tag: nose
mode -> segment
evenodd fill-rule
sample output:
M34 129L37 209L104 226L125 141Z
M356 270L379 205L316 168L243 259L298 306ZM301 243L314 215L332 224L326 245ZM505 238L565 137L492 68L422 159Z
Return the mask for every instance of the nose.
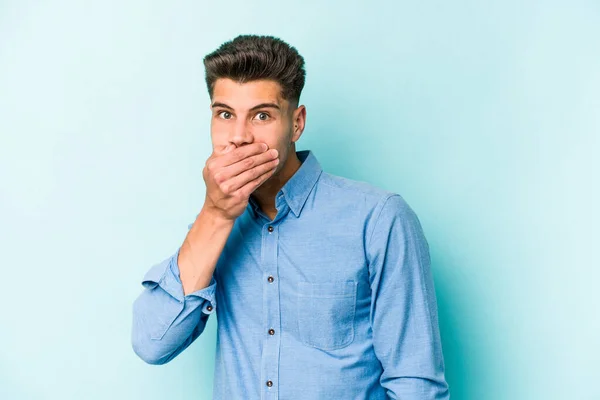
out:
M231 135L229 139L230 143L234 144L238 147L248 144L252 143L254 139L253 137L251 125L242 119L239 119L236 123L231 132Z

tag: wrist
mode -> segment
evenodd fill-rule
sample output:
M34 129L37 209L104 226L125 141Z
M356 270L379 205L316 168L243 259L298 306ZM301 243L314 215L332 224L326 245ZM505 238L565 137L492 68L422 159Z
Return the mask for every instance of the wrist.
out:
M217 226L222 226L233 225L235 219L228 218L222 211L215 207L209 205L205 203L198 215L197 219L202 219L206 223Z

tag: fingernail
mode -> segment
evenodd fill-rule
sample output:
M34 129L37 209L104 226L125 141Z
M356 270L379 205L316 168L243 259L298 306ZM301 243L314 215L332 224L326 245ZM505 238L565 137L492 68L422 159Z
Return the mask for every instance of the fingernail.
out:
M266 151L268 147L265 143L262 143L261 146L262 151Z

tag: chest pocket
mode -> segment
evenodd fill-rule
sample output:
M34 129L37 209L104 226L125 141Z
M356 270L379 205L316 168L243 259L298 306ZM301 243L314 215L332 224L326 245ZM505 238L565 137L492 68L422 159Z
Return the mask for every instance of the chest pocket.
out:
M303 282L298 282L297 309L298 335L301 342L309 346L325 350L331 350L348 346L354 339L354 322L355 318L357 281L343 281L341 282L321 282L317 283Z

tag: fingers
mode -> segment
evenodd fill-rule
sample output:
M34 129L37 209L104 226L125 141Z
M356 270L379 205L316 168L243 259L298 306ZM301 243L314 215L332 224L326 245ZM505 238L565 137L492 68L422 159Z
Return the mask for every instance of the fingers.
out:
M222 183L246 171L276 159L278 155L278 151L275 148L268 151L254 156L248 157L233 164L223 168L215 174L214 178L217 183Z
M261 164L253 168L244 171L238 175L228 180L222 185L227 192L228 193L232 193L241 188L250 182L255 180L270 172L275 170L275 169L279 163L279 159L276 158L272 160Z
M255 190L257 188L273 175L276 169L276 164L275 167L268 170L264 173L247 183L238 190L240 194L243 198L248 198ZM279 160L274 160L277 161Z
M263 153L267 151L268 147L265 143L261 143L257 142L232 149L214 160L215 164L215 168L220 168L228 166L248 157L259 154Z

